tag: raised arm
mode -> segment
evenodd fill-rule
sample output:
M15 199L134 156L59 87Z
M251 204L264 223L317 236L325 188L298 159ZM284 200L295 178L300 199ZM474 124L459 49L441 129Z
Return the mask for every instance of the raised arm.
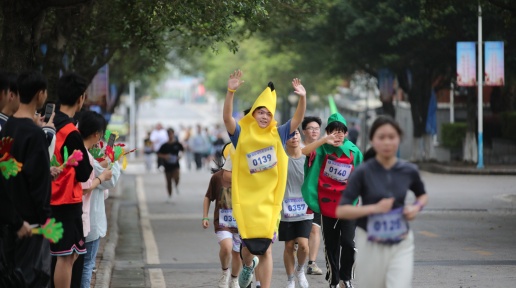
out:
M319 147L323 145L324 144L328 144L333 145L333 144L335 141L335 136L334 134L330 134L321 138L302 148L302 153L305 155L309 155Z
M223 120L227 131L232 135L235 133L236 125L236 120L232 117L233 109L233 102L234 94L238 88L244 81L241 80L242 74L241 70L235 70L230 76L228 82L228 88L224 104L223 111Z
M298 128L302 121L303 121L306 109L306 91L304 87L301 83L301 79L297 78L293 79L292 84L294 89L294 93L300 96L296 110L293 117L291 121L290 133L292 133Z

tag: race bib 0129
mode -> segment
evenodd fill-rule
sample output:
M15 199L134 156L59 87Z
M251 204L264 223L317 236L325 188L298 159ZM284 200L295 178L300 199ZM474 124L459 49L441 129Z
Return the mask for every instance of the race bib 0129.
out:
M399 207L401 208L394 209L389 212L381 214L376 214L368 216L367 229L368 236L368 240L373 242L391 244L397 243L405 239L408 233L408 225L403 215L403 207Z
M328 159L325 166L324 170L323 175L330 178L342 183L346 182L350 174L352 169L352 165L350 164L345 164L341 163Z
M277 159L275 150L273 146L270 146L263 149L252 152L246 155L248 166L251 174L267 170L272 168L277 165Z

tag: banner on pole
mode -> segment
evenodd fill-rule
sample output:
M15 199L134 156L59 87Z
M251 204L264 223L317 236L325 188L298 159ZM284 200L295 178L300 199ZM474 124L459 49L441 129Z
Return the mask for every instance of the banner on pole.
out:
M458 86L477 86L476 71L476 42L457 42L457 82Z
M504 41L485 41L485 50L484 59L485 67L484 72L485 82L484 82L486 86L504 86Z

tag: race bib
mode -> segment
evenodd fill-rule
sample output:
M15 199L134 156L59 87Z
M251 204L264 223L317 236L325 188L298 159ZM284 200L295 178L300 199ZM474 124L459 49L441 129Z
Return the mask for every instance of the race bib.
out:
M167 160L167 163L170 164L176 164L178 161L178 157L177 155L169 154L169 156Z
M232 213L232 209L219 209L219 226L221 227L232 228L236 228L237 226L236 219L233 217Z
M331 160L327 159L325 167L323 174L325 176L335 180L339 182L344 183L346 182L352 169L352 165L348 164L345 164L341 163Z
M397 243L403 240L407 236L408 230L408 226L407 222L404 218L403 213L403 207L399 207L401 208L394 209L389 212L382 214L376 214L368 216L368 222L367 226L368 240L373 242L384 243Z
M277 160L276 153L273 146L269 146L269 147L259 150L250 153L246 155L248 165L251 174L267 170L272 168L277 165Z
M294 218L304 216L306 215L307 209L308 207L303 198L288 198L290 199L285 199L283 202L283 214L285 218Z

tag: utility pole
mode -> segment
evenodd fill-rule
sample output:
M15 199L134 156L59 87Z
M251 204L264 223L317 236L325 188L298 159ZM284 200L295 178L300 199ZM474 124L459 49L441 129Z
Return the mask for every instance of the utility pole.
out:
M478 101L478 157L477 168L480 169L484 168L483 157L483 65L482 58L483 54L482 31L482 12L480 2L478 2L478 69L477 73Z

